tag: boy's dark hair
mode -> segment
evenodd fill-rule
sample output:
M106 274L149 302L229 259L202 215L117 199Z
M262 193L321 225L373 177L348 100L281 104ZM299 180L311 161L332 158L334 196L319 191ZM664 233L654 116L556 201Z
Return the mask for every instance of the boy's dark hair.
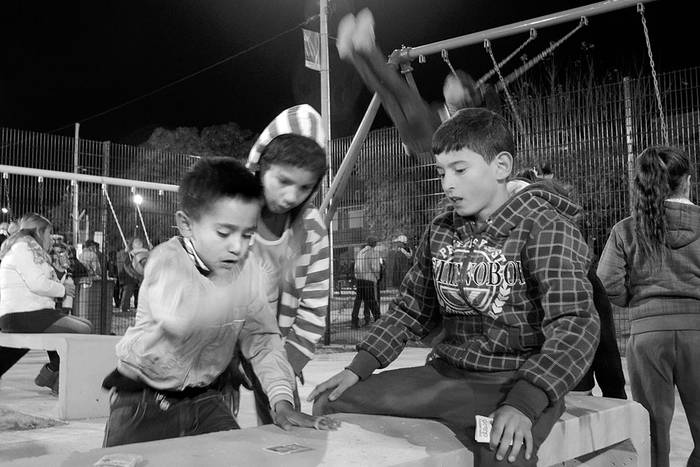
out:
M553 174L551 167L549 164L545 164L542 168L542 174L545 175L549 175Z
M512 133L505 119L496 113L484 108L465 108L456 113L453 117L444 122L435 132L432 139L432 150L435 155L447 152L458 151L466 148L481 155L487 162L491 162L498 154L505 151L515 157L515 146Z
M261 202L263 197L263 190L258 178L235 159L224 157L206 157L201 159L189 169L183 178L178 190L179 207L192 218L197 219L216 201L221 198L228 197L233 198L238 197L251 201Z
M272 164L281 164L308 170L317 176L319 180L324 176L327 170L326 154L322 147L312 139L307 137L295 134L284 134L274 138L265 148L261 154L259 163L261 176Z

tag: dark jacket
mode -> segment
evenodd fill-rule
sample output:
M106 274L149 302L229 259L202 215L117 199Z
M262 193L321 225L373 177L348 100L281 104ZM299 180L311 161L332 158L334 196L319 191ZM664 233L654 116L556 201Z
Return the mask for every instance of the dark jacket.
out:
M634 222L630 216L614 226L602 254L598 267L598 274L613 304L629 307L631 334L637 334L654 330L700 330L700 207L695 205L666 201L667 245L662 251L663 261L655 265L647 264L637 248L634 238Z
M461 217L451 210L436 217L428 227L419 245L413 265L404 279L398 296L380 322L372 328L367 338L358 345L358 354L348 368L364 379L378 367L385 367L397 357L409 339L422 339L436 326L435 314L441 318L445 337L433 349L437 357L458 368L480 371L517 370L518 380L503 401L535 420L550 403L558 400L574 387L591 364L599 335L599 319L594 310L590 282L586 279L588 249L572 219L578 214L579 208L564 197L532 185L514 196L493 214L489 223L480 228L472 219Z

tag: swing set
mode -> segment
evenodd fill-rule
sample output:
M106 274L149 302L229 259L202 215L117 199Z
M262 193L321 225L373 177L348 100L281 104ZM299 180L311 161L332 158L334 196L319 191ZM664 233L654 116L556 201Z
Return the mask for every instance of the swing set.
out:
M483 96L489 79L497 74L498 82L493 85L495 90L503 93L516 126L522 134L526 133L514 99L507 87L551 54L577 32L588 24L589 17L614 11L636 5L642 23L658 112L660 120L662 137L665 144L669 144L668 132L646 20L644 4L654 0L607 0L593 4L457 37L417 47L403 47L390 54L390 62L400 65L401 73L410 87L417 91L416 85L411 75L410 63L417 58L420 64L426 61L426 56L439 53L453 76L459 77L449 58L449 50L480 43L481 42L494 67L474 82L474 90ZM379 94L375 92L335 176L322 202L321 211L325 216L325 222L328 227L336 211L339 203L333 203L344 191L365 139L366 139L381 102ZM502 71L503 67L537 38L537 29L573 21L578 20L578 24L558 40L549 44L546 48L505 76ZM503 37L519 34L527 31L528 36L521 44L502 60L498 61L491 42Z

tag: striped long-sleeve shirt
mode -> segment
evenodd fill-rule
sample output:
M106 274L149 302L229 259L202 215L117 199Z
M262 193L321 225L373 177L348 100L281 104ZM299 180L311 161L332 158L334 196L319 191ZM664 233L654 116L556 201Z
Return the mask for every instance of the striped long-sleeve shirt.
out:
M329 286L329 245L328 234L319 212L315 207L307 206L296 218L291 225L292 235L291 243L292 250L291 269L283 276L278 307L278 321L282 335L286 337L286 349L289 360L296 374L299 374L308 361L313 357L315 347L325 330L325 319L328 302Z

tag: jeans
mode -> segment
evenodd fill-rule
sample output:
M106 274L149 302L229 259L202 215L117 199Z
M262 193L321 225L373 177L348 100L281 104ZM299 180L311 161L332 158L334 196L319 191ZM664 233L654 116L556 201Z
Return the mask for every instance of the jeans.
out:
M380 315L380 308L377 299L377 291L376 282L367 280L357 279L356 282L356 296L351 316L352 324L355 325L358 323L359 316L359 309L362 302L364 302L364 316L365 322L369 323L370 319L370 311L375 320L379 319Z
M173 398L151 389L145 389L137 392L127 392L114 390L110 398L110 413L106 426L103 447L189 436L241 428L226 405L220 392L211 389L195 397Z
M356 413L430 419L442 423L454 432L456 436L474 455L474 465L479 467L494 466L523 466L534 467L537 463L536 450L544 441L564 410L563 399L553 403L536 419L531 429L535 448L529 461L524 459L524 445L515 462L511 463L505 458L501 461L496 460L495 451L490 451L488 443L475 443L475 415L486 416L497 408L515 382L516 371L481 372L458 369L437 358L426 366L385 371L375 374L347 389L339 398L332 402L328 400L329 390L319 396L313 406L313 415L337 413Z

